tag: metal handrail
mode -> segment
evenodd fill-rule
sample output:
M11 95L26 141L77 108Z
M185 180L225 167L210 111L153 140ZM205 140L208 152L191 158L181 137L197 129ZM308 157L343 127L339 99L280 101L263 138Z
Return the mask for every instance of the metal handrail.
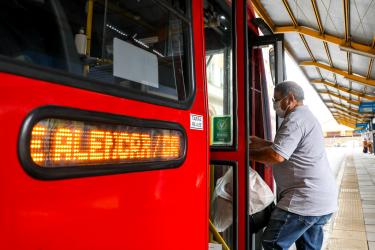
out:
M210 219L209 221L209 228L213 235L215 239L218 243L222 244L224 250L230 250L230 249L223 238L222 237L217 230L211 221Z

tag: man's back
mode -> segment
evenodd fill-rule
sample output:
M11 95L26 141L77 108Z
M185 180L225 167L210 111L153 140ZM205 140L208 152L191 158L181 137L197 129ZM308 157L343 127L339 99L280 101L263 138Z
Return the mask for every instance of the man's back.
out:
M322 131L319 123L307 106L297 106L284 120L277 133L272 148L279 154L285 158L284 162L274 165L273 169L276 182L279 200L277 206L282 209L290 212L305 216L320 216L334 212L337 208L337 188L335 180L329 165L324 146L324 140Z

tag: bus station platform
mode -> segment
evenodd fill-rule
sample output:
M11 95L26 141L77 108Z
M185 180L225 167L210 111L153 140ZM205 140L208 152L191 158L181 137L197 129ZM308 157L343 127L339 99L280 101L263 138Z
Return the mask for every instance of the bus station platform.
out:
M339 187L339 208L329 223L326 227L324 249L334 250L375 249L375 156L370 154L365 154L357 150L346 154L337 175L337 180Z

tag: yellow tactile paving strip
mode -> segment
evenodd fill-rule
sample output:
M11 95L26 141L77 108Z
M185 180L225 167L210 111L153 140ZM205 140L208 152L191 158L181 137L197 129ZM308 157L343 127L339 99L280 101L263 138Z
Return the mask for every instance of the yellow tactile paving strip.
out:
M368 250L365 223L362 208L361 198L359 188L357 175L352 156L348 156L344 166L344 171L341 183L339 197L339 209L336 213L334 218L332 231L330 235L326 249L333 250Z

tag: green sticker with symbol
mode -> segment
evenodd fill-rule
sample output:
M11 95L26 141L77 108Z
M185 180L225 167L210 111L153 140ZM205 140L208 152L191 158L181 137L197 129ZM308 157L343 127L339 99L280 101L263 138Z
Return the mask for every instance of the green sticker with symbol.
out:
M211 129L211 133L212 145L231 145L232 143L232 117L229 115L225 115L221 116L213 116L212 118Z

